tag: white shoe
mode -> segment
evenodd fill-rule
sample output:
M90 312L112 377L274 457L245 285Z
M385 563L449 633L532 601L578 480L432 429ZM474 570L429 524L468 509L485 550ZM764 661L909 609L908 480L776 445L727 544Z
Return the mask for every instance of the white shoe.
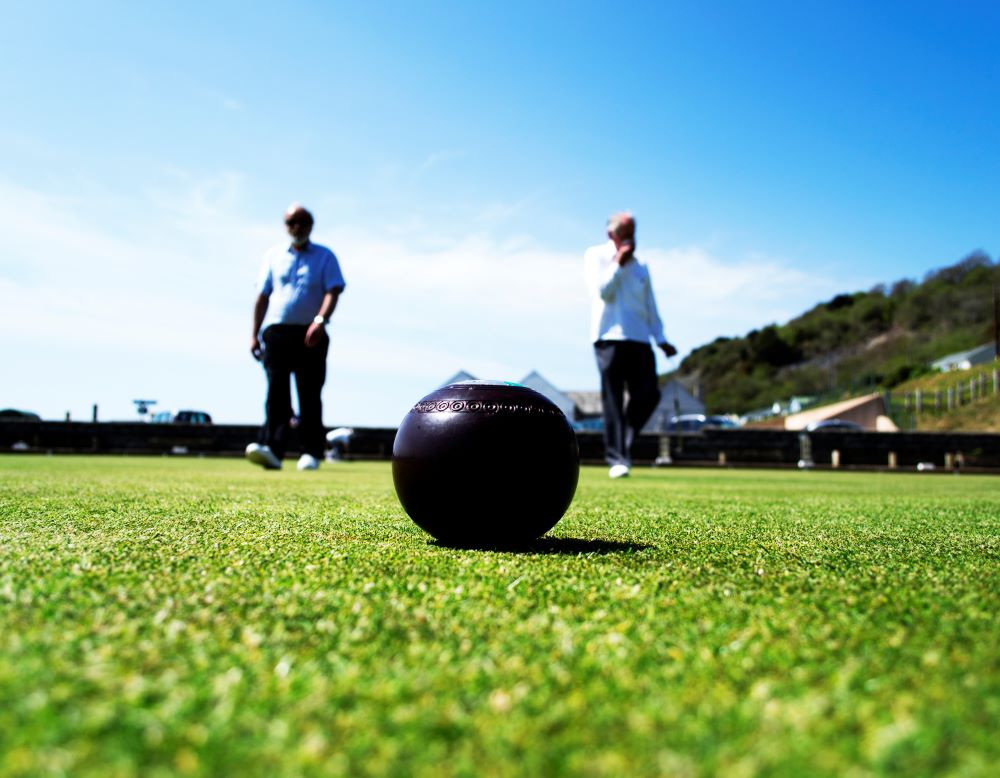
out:
M297 465L297 469L301 471L312 470L317 470L319 467L319 462L316 458L309 454L305 453L299 459Z
M267 469L281 469L281 462L278 458L268 446L256 443L252 443L247 446L245 453L246 458L251 462L259 465Z
M622 464L615 464L609 470L609 478L616 479L630 476L630 469L628 465Z

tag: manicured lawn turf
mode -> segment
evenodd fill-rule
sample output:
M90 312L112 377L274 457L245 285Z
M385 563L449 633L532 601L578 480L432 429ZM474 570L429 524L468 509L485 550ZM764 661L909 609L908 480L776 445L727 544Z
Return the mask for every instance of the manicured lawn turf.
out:
M457 550L437 546L406 518L394 497L388 463L327 465L319 473L264 473L240 461L2 456L0 460L0 775L529 775L995 775L1000 759L1000 478L975 476L640 469L628 482L609 482L603 469L584 469L575 504L547 540L528 553Z

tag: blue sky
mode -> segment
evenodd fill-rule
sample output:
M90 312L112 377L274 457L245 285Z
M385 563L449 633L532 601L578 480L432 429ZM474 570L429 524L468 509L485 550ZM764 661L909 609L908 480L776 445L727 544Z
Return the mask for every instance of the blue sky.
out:
M461 368L485 378L516 380L535 368L563 389L596 388L581 264L584 248L602 240L606 215L627 208L637 216L639 254L650 266L666 329L683 353L714 338L785 320L833 294L924 274L978 249L997 257L1000 201L999 5L991 2L840 2L589 3L297 2L257 10L245 3L19 3L4 7L0 46L0 284L0 347L5 355L0 406L32 409L48 418L88 418L95 402L103 419L135 419L132 398L156 398L160 407L202 407L220 421L255 423L261 419L264 377L247 352L256 271L263 251L284 239L280 214L293 199L307 203L318 217L314 238L338 253L349 286L334 317L325 410L327 424L395 425L416 400Z

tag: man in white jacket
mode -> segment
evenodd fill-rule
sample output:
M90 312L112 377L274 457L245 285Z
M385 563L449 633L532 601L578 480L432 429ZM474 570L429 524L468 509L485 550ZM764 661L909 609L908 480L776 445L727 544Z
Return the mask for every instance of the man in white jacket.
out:
M584 262L586 282L592 298L592 319L591 334L601 380L605 451L611 479L629 476L632 444L659 402L660 394L657 381L655 356L650 344L654 342L669 358L677 353L676 349L666 340L653 293L649 270L635 255L635 220L630 213L617 213L610 217L607 227L608 242L587 249ZM629 395L628 405L623 401L626 389Z

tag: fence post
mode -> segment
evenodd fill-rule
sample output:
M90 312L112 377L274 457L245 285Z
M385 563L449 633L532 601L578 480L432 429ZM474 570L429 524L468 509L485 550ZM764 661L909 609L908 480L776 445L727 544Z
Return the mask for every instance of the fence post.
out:
M813 467L815 463L813 459L811 441L809 434L805 432L801 432L798 437L800 449L800 458L798 461L798 467L804 469Z
M942 395L941 390L935 390L935 411L940 413L942 404Z
M922 407L923 393L921 389L915 389L915 411L918 416L922 413Z
M975 378L969 378L970 404L976 400L976 383Z
M947 387L947 408L949 411L954 409L955 405L955 393L953 387Z
M993 381L993 395L1000 394L1000 369L994 368L992 373Z
M659 439L659 453L655 461L656 466L673 464L671 453L670 439L668 435L661 435Z

